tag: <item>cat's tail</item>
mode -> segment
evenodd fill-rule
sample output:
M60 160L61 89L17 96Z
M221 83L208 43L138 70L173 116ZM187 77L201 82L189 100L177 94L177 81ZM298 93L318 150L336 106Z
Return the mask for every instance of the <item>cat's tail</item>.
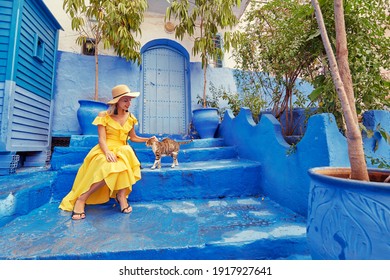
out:
M178 142L179 145L189 144L189 143L193 142L193 139L190 139L192 140L182 142Z

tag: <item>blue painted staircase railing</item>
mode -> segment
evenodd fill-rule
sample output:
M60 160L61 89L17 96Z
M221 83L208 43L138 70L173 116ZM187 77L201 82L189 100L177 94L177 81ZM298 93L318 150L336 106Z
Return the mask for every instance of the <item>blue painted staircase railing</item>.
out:
M142 174L143 178L133 186L133 191L129 198L134 210L130 215L122 215L114 201L101 205L86 206L87 218L82 221L72 221L69 213L58 209L59 202L72 186L77 170L89 149L97 143L97 136L73 136L69 147L55 147L51 161L51 169L43 171L20 173L8 178L0 177L0 185L12 180L9 188L0 188L0 201L9 201L7 211L2 217L0 208L0 235L4 237L0 241L0 259L298 259L310 258L306 241L306 231L305 218L281 206L264 196L261 184L262 166L256 161L239 158L236 148L232 146L225 146L223 139L196 140L192 143L181 147L178 167L170 168L171 158L163 158L162 170L150 170L154 157L150 148L138 143L133 145L143 167Z

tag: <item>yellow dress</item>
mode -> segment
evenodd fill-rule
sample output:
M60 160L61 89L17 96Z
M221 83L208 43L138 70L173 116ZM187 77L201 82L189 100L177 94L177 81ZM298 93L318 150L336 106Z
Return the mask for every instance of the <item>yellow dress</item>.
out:
M126 188L126 196L128 196L132 190L132 187L141 177L140 163L131 147L127 143L127 136L129 132L138 121L132 114L123 126L113 119L106 113L103 117L97 116L93 122L94 125L103 125L106 129L106 140L108 148L116 154L118 162L108 162L105 155L98 144L92 148L85 158L83 163L80 167L76 176L72 189L63 199L59 207L63 210L72 211L76 200L81 195L89 190L92 184L100 181L104 179L106 185L90 195L86 204L99 204L107 202L111 198L115 198L117 191Z

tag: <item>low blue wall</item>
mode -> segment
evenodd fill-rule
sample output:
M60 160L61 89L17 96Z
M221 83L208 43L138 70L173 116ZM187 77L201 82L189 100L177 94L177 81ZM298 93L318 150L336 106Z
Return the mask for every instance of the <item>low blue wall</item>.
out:
M237 146L240 157L259 161L262 166L261 186L266 196L302 215L307 216L309 186L310 182L307 171L311 168L322 166L349 166L346 138L339 131L334 116L330 114L320 114L312 116L308 122L306 132L300 141L294 146L287 144L282 135L280 123L270 114L263 114L257 126L253 121L251 111L247 108L242 108L238 116L234 117L231 111L226 112L219 129L219 136L224 138L226 145L233 145ZM364 138L365 148L372 157L381 157L390 164L390 146L383 138L377 141L378 148L373 152L372 147L372 139ZM374 123L373 128L380 122L382 128L389 132L390 127L389 123L390 111L373 111L373 113L367 113L364 117L370 116L370 123Z

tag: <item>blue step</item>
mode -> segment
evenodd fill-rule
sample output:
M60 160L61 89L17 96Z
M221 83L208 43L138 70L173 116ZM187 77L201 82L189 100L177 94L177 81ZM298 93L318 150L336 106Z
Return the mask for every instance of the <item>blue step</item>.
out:
M24 215L41 206L49 202L52 197L52 185L58 173L45 170L43 172L41 168L35 168L28 172L23 172L19 174L13 174L8 176L0 177L0 227L17 217L21 215Z
M184 162L202 161L222 159L237 158L237 151L235 147L229 146L231 147L208 147L186 148L179 151L178 159L179 163ZM51 160L51 168L54 170L58 170L62 167L68 165L81 163L90 150L90 147L55 147ZM141 163L150 163L154 162L155 158L151 148L135 148L136 154ZM172 157L163 157L161 162L168 163L172 163Z
M72 135L71 137L69 147L85 147L90 148L98 144L98 136L94 135ZM192 143L186 144L181 146L182 149L189 148L196 148L213 147L224 146L224 140L221 138L210 138L206 139L194 139ZM135 149L140 148L144 148L146 143L138 143L129 141L130 145L134 147ZM179 142L187 141L190 139L175 139L173 136L172 138ZM162 137L157 139L162 140Z
M87 206L86 210L87 218L82 221L71 221L69 212L58 210L58 203L48 203L34 210L27 215L19 217L0 228L0 259L86 259L90 260L107 259L151 259L214 260L223 259L227 260L246 259L311 259L306 241L306 224L304 218L280 206L267 198L248 198L244 199L184 200L169 201L132 202L133 212L127 215L120 213L118 207L111 202L101 205Z
M179 163L180 165L173 168L170 167L170 163L163 164L161 169L150 170L152 163L143 165L142 174L142 179L133 186L133 191L130 197L130 201L176 200L174 199L196 199L226 197L239 197L259 195L263 192L259 186L261 175L261 167L258 162L241 159L227 159L225 160L218 160L200 161ZM53 195L54 199L61 199L69 192L71 188L78 169L80 165L70 165L62 168L58 172L57 179L53 186Z

